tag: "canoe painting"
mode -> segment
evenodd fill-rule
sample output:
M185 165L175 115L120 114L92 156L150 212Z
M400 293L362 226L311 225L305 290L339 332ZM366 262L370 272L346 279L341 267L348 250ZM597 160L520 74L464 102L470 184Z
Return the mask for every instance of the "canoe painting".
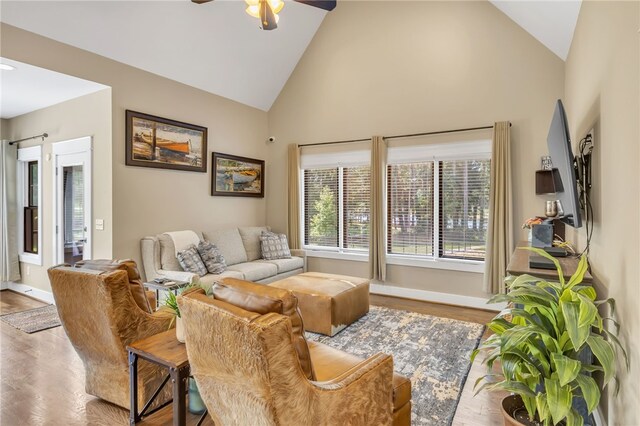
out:
M134 160L156 161L173 164L195 166L200 166L202 161L202 132L139 118L133 118L133 156Z
M127 111L127 164L163 168L171 168L206 172L206 142L207 129L205 128L149 115Z
M214 153L214 172L215 178L213 191L214 195L236 195L259 196L263 193L263 172L264 162L260 160L245 159L244 157L229 156L222 154Z

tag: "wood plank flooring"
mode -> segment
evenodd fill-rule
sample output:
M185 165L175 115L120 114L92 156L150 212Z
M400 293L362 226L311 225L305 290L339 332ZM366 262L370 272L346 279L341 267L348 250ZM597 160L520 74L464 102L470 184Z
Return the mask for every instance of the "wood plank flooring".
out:
M24 333L0 321L0 424L4 426L33 425L88 425L107 426L128 424L128 411L84 393L84 367L69 341L62 327L55 328L31 334ZM453 424L457 426L467 425L471 426L498 425L502 423L499 405L502 395L483 393L473 398L472 387L477 377L483 374L484 370L477 360L473 365L463 391ZM493 317L493 313L485 311L383 296L372 295L372 304L472 322L485 323ZM40 307L46 304L6 289L0 292L0 315ZM171 407L166 408L141 424L148 425L171 425ZM188 425L195 425L199 417L189 414ZM208 418L203 424L210 426L214 423Z

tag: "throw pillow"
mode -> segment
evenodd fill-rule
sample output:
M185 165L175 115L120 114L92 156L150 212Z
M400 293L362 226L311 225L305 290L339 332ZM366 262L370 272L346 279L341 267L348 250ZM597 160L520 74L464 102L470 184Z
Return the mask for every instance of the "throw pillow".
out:
M214 274L220 274L226 270L226 263L223 255L221 254L216 245L208 241L201 241L197 248L199 254L209 273Z
M176 256L180 264L185 271L197 274L201 277L207 274L207 269L201 258L195 245L192 245L183 250L178 252Z
M291 255L286 234L278 234L271 232L263 231L260 237L262 256L263 259L267 260L286 259L291 258Z

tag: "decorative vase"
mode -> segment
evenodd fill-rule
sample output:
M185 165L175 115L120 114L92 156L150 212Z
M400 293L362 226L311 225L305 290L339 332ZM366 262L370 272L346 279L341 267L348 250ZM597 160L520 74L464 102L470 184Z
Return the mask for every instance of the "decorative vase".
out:
M177 316L176 317L176 328L175 326L176 333L176 337L179 342L183 343L185 342L184 333L184 326L181 318Z
M190 377L188 387L188 409L190 413L195 414L202 414L206 411L206 407L200 395L196 382L194 378Z

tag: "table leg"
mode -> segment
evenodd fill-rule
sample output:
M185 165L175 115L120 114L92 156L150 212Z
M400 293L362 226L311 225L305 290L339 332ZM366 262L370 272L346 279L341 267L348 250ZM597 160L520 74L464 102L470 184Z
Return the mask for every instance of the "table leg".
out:
M128 355L129 366L130 384L130 425L135 425L140 419L138 411L138 392L137 373L138 357L136 353L129 352Z
M155 289L156 295L156 309L160 306L159 291L158 289Z
M189 366L187 366L179 369L171 368L170 371L173 389L173 426L186 426L186 391L187 389L186 382L189 375Z

